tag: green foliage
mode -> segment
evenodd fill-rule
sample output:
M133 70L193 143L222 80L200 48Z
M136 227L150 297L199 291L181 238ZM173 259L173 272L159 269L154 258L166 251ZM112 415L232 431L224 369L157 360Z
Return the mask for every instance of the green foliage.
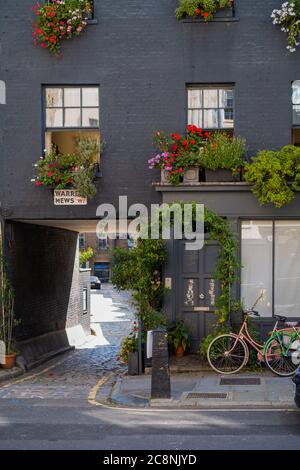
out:
M201 163L203 167L214 171L218 169L225 169L235 171L243 164L246 151L246 140L240 137L232 137L223 132L216 132L218 133L211 134L201 154Z
M232 7L233 1L231 0L179 0L179 5L175 12L178 20L187 17L203 17L206 22L211 21L215 13L221 8Z
M138 352L138 330L135 321L135 325L133 329L129 334L127 337L122 338L121 343L121 347L119 352L118 359L122 360L124 363L128 363L128 359L129 353L134 353Z
M120 290L132 290L133 302L136 308L138 318L142 321L143 329L143 333L149 330L165 325L166 321L161 312L165 290L161 281L161 275L162 269L165 264L167 255L164 240L139 240L136 246L130 250L119 248L115 249L113 253L113 268L112 283Z
M272 203L278 208L291 202L294 198L294 191L300 191L300 148L292 145L288 145L277 151L264 150L259 152L257 156L252 159L252 163L246 165L245 170L245 180L254 185L252 190L261 204Z
M95 139L89 138L79 138L76 142L76 152L73 154L59 154L56 147L53 145L50 151L46 152L45 158L41 158L36 165L37 169L37 177L34 181L36 186L41 186L52 187L56 189L62 189L73 188L78 191L79 196L91 199L95 196L97 190L94 183L95 173L95 157L99 152L99 144Z
M97 193L97 189L94 183L95 171L93 167L91 168L82 168L75 173L73 181L74 181L74 186L78 192L81 197L85 197L88 199L93 199Z
M65 0L63 1L53 0L51 1L46 1L42 4L38 2L33 8L36 18L36 22L33 22L33 32L34 44L46 49L52 54L58 56L60 53L62 40L69 39L81 35L87 24L86 19L91 10L91 2L88 0Z
M119 290L132 290L134 302L137 308L137 315L142 321L144 332L166 323L161 313L164 297L166 291L161 282L161 273L167 259L165 245L163 240L140 240L133 250L118 249L114 250L113 263L113 283ZM237 273L239 266L237 240L226 221L205 207L205 228L211 240L220 242L220 250L214 277L221 283L221 294L216 300L216 309L215 314L217 318L214 335L227 330L227 324L230 312L236 301L232 295L232 285L237 279ZM196 214L196 203L194 203L194 214ZM208 340L204 342L204 347Z
M6 347L6 354L8 355L14 353L13 346L13 330L20 322L15 319L14 308L14 292L12 287L7 278L6 271L5 261L3 251L2 242L0 239L0 305L1 309L0 316L0 340L3 341Z
M81 267L88 261L92 258L94 253L93 254L93 249L90 247L88 247L88 248L84 250L80 250L79 256L80 258L80 267Z
M188 332L185 327L183 321L178 321L174 327L169 334L169 339L176 349L180 346L182 346L185 351L189 344L189 336Z

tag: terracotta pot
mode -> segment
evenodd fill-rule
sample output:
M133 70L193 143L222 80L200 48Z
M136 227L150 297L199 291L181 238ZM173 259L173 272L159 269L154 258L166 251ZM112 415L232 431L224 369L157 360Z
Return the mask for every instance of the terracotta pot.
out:
M182 345L181 345L177 347L175 353L176 357L179 358L183 357L185 355L185 351Z
M16 359L16 354L11 354L9 355L5 355L5 364L1 364L1 367L5 369L13 369L11 368L15 367Z

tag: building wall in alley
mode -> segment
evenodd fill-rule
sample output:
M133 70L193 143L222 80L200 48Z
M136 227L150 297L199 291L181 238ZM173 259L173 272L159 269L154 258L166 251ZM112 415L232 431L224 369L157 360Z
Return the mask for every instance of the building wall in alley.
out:
M86 329L86 318L82 316L83 301L82 288L84 283L90 288L85 279L80 280L78 248L78 234L70 231L27 224L17 223L6 223L6 244L9 275L15 291L15 307L16 317L22 321L16 332L16 338L21 341L50 332L62 330L83 323Z

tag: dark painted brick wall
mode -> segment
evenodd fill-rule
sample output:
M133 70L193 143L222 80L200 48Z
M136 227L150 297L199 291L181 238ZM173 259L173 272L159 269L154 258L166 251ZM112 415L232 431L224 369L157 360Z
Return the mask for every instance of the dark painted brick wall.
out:
M21 323L16 332L17 340L23 340L53 331L61 330L82 323L87 326L86 320L82 319L82 285L87 279L80 279L77 239L77 233L58 229L19 223L7 223L6 228L6 244L9 273L15 292L15 307L16 317L20 319Z
M14 217L54 218L88 218L94 216L96 207L100 202L115 202L119 194L128 194L130 202L156 201L160 197L150 186L156 174L148 170L146 161L153 153L152 132L160 127L168 131L183 131L186 123L186 83L213 83L232 82L236 84L236 132L248 139L250 152L265 147L276 148L291 141L291 81L300 78L299 51L293 55L286 53L286 36L271 24L271 10L281 4L282 0L237 0L237 15L241 21L234 23L189 24L177 22L174 16L177 0L95 0L95 10L99 25L89 25L83 37L67 42L63 48L63 57L60 61L52 57L44 50L35 48L32 43L30 23L32 0L0 0L1 76L7 83L7 106L1 108L4 136L1 151L1 187L5 194L1 196L5 206L12 208ZM41 84L97 84L101 85L101 131L108 145L102 160L103 178L98 182L99 190L96 200L81 208L53 208L51 191L35 189L31 184L32 164L41 155Z

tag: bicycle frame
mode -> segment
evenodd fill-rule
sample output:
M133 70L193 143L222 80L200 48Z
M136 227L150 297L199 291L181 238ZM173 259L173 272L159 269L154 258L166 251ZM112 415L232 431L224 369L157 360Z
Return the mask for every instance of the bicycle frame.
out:
M300 335L298 330L293 326L293 333L291 333L291 328L283 329L278 331L278 326L279 320L277 320L274 326L269 339L265 343L261 344L254 340L249 332L248 327L248 319L251 317L247 314L244 319L243 323L238 334L231 333L236 337L236 339L229 353L229 354L233 352L240 339L241 340L244 341L257 351L258 355L258 359L262 362L267 345L269 344L271 340L276 339L278 340L286 355L288 355L292 344L296 339L300 340ZM283 344L283 336L290 336L290 340L288 346ZM285 332L285 335L282 333Z

